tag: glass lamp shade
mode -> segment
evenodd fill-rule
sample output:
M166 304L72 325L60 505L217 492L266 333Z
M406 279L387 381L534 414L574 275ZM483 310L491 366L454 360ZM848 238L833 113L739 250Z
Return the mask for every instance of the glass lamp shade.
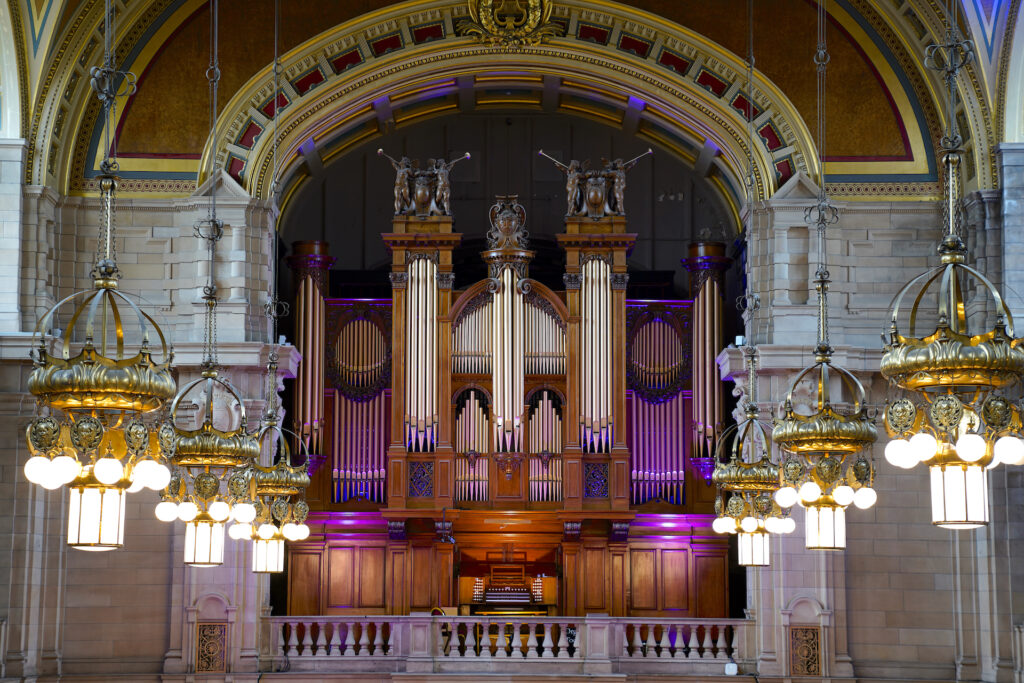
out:
M835 504L824 504L822 505L807 505L805 511L805 545L806 549L827 550L840 550L846 548L845 509Z
M770 565L769 544L769 534L762 529L751 533L740 532L737 539L738 545L738 565L743 566L766 566Z
M224 542L225 528L223 523L216 521L206 513L201 513L192 520L186 523L185 548L184 558L186 564L196 567L206 567L222 565L224 559Z
M983 466L963 463L936 464L930 467L933 524L947 528L960 529L975 528L989 524L989 510L987 472Z
M126 494L122 488L98 486L78 486L70 488L68 527L68 545L75 548L92 551L104 551L119 548L123 545L124 533L125 503Z
M257 573L278 573L284 570L285 540L280 534L276 534L273 538L269 539L256 538L253 542L252 572Z

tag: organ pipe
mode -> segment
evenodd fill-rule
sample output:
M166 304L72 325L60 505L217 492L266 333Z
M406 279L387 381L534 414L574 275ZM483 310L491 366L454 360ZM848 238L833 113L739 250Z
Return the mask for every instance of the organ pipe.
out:
M294 316L296 345L302 358L296 377L293 416L294 431L307 440L310 453L323 453L322 432L323 427L325 311L324 297L327 293L328 273L334 259L328 256L328 245L325 241L293 242L293 255L288 258L289 265L293 269L296 293L296 300Z
M438 418L437 399L437 264L429 258L414 258L408 266L407 304L406 308L405 391L405 433L408 450L415 452L429 452L434 450Z
M600 453L609 453L612 438L611 429L611 303L610 266L603 259L593 258L584 263L582 271L581 306L580 375L581 441L585 452Z
M485 454L489 452L488 444L489 434L486 400L482 393L472 388L460 396L457 407L455 435L456 463L455 477L456 485L455 498L459 501L479 502L488 500L488 460Z
M693 317L693 401L694 456L705 478L710 482L710 471L706 464L712 465L717 439L722 429L723 413L723 400L716 358L722 346L722 304L721 273L731 262L724 256L725 244L707 242L690 244L689 257L682 262L691 273L691 290L694 294Z
M492 329L491 336L495 343L493 355L492 378L494 405L493 425L495 437L495 452L519 452L522 448L522 416L525 380L524 328L523 321L524 305L519 276L512 267L506 266L501 269L495 288L492 309Z

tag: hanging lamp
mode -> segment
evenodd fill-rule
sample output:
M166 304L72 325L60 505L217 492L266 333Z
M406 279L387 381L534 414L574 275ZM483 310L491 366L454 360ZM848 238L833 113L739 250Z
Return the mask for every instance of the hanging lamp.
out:
M770 427L760 420L757 393L757 349L752 343L744 348L747 370L747 399L743 406L745 418L722 432L716 447L712 480L717 488L715 507L717 517L711 526L717 533L737 533L738 564L742 566L768 566L770 562L770 534L775 533L791 533L796 524L772 498L779 485L779 470L773 461ZM744 113L747 129L747 155L746 186L747 216L749 220L753 212L755 182L753 152L753 115L752 86L754 62L753 35L753 0L748 0L748 46L746 88L748 103ZM751 294L739 299L738 307L747 312L751 338L756 341L754 314L760 306L758 296Z
M245 472L253 507L253 517L237 519L227 532L234 540L248 539L252 541L252 571L258 573L276 573L284 571L285 541L299 541L309 537L310 529L305 523L310 509L303 496L310 483L308 468L311 461L306 442L294 433L281 427L277 394L279 357L276 348L278 319L288 313L288 305L278 299L278 238L276 220L278 213L277 117L279 108L275 105L271 134L272 139L271 213L273 217L268 232L271 261L267 298L264 308L268 321L268 331L272 346L267 367L264 392L265 410L256 436L261 452L278 459L269 467L253 462ZM280 24L280 0L274 0L274 102L278 103L280 65L278 47ZM301 446L304 455L301 465L292 465L289 437Z
M893 466L909 469L922 462L929 467L933 524L948 528L975 528L989 523L988 470L1000 464L1024 465L1021 410L1005 393L1024 378L1024 340L1015 337L1012 316L997 288L984 274L967 264L968 253L962 234L960 167L965 150L956 117L958 75L974 58L974 45L960 34L952 3L947 2L945 42L927 47L925 65L941 73L946 87L946 117L941 156L944 173L944 236L938 247L941 265L914 278L892 300L888 338L880 365L881 372L903 396L887 402L885 426L892 439L886 446L885 457ZM985 310L969 312L967 293L977 291L985 293L992 304ZM928 306L937 300L937 309Z
M175 467L174 475L155 513L163 521L181 520L186 523L185 563L197 567L216 566L223 563L225 524L229 518L253 520L255 511L248 497L248 486L243 470L259 457L259 443L255 436L248 432L244 401L232 384L220 375L217 357L217 291L215 280L216 245L223 235L223 223L216 215L216 161L211 155L210 182L210 200L208 217L194 225L194 235L208 244L208 277L202 296L205 303L204 346L200 377L183 386L171 403L170 414L173 431L173 451L170 458ZM210 98L211 136L215 134L217 117L217 89L220 76L218 56L218 0L210 0L211 26L211 55L207 75ZM184 406L194 403L202 407L202 421L196 429L185 428L182 413ZM220 415L215 409L215 397L221 397L226 408ZM237 420L229 415L237 409Z
M126 495L146 487L160 491L171 478L163 456L169 444L169 426L154 417L176 391L170 365L174 352L156 321L135 300L118 289L120 274L116 261L116 194L119 181L115 139L110 135L116 99L135 92L135 75L116 69L115 40L115 15L111 0L105 2L103 66L91 68L91 86L102 103L104 115L104 156L97 179L100 193L100 229L91 289L77 292L58 302L41 317L36 329L33 370L28 379L28 389L37 399L37 412L26 433L31 456L23 469L28 480L52 491L66 485L70 491L67 542L77 549L100 551L123 546Z
M826 144L825 79L829 57L826 38L826 0L818 3L817 28L817 47L814 58L817 77L819 176L819 195L816 205L807 209L805 219L816 226L819 264L814 280L819 302L817 340L814 351L814 364L802 370L792 382L782 405L782 418L776 421L772 437L787 455L780 467L780 487L774 498L782 507L791 507L799 502L805 509L805 548L821 550L840 550L846 547L845 512L851 504L863 509L871 507L878 498L873 488L874 468L866 452L877 439L877 431L866 409L864 387L854 374L832 362L833 350L829 340L827 291L831 282L826 259L825 233L828 226L838 222L838 211L831 203L826 190L825 155ZM805 404L795 398L804 395L811 397ZM846 395L832 396L837 387Z

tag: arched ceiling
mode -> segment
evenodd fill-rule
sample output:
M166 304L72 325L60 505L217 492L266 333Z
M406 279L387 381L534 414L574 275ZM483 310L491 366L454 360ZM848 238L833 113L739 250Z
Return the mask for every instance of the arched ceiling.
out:
M830 4L829 40L833 56L829 89L830 157L828 168L835 192L852 198L881 196L930 197L938 193L932 150L941 107L934 78L920 66L920 48L940 30L935 0L834 0ZM119 44L130 68L141 76L139 94L123 107L119 125L125 171L137 177L136 191L186 194L194 189L198 157L205 139L206 8L200 0L142 0L119 6ZM55 185L64 192L90 192L92 184L82 179L95 169L96 110L83 75L98 59L102 0L8 0L16 29L23 34L29 74L26 114L30 138L28 182ZM813 120L814 100L809 54L813 35L814 0L758 0L756 35L759 71L806 120ZM968 74L963 115L975 139L969 142L975 163L968 165L968 187L995 185L991 102L1005 96L1005 85L998 87L1000 55L1009 55L1010 41L993 37L1007 23L999 8L987 13L968 2L964 24L982 38L988 56ZM270 61L272 0L222 0L222 58L224 102ZM734 53L744 53L745 3L739 0L710 3L667 0L633 0L629 4L704 37L708 43ZM387 15L391 2L292 0L284 4L283 46L292 48L356 16ZM610 49L644 49L622 36L644 36L644 25L602 26L599 21L574 35L577 40L617 41ZM662 46L651 43L646 60L656 62ZM711 91L720 87L711 77L697 83ZM1016 8L1020 0L1006 0L1007 11ZM624 5L594 2L597 9Z

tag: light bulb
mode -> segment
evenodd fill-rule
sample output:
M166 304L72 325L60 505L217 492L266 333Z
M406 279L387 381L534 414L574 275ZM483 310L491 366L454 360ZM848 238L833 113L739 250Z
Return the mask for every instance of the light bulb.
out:
M294 540L300 541L304 540L308 538L310 534L310 529L307 525L303 523L298 525L298 537Z
M794 519L790 517L783 519L780 525L780 531L787 534L792 533L796 527L796 523Z
M252 535L252 528L251 524L245 523L236 523L228 528L228 533L229 537L235 540L241 540L250 539Z
M785 486L778 489L774 494L775 500L779 505L780 507L787 508L792 507L797 501L799 496L797 490L791 486Z
M276 528L273 524L264 523L259 526L257 533L260 538L264 540L268 540L274 536L276 532Z
M854 500L855 496L855 492L853 488L847 485L841 485L834 488L832 495L833 500L838 504L845 507L851 504Z
M934 436L926 432L921 432L911 437L909 443L911 448L910 452L914 460L913 464L903 466L909 469L919 462L923 462L929 460L936 454L938 447L938 443Z
M872 487L862 487L856 491L853 500L854 505L860 509L867 509L873 506L877 500L877 493Z
M93 473L96 479L101 483L107 485L112 485L118 483L124 476L124 467L120 461L111 457L105 457L96 461L93 467Z
M1019 465L1024 464L1024 441L1015 436L1009 435L998 438L994 445L994 451L995 457L999 462L1009 465Z
M184 501L178 505L178 518L184 522L189 522L195 519L198 514L198 507L193 501Z
M909 441L905 439L895 439L886 444L884 453L887 461L894 466L906 469L914 466L918 462L914 458L912 447Z
M744 532L751 533L757 530L758 526L758 520L751 516L745 516L740 523L740 527Z
M780 519L776 517L767 517L764 522L765 530L771 533L779 533L779 525Z
M808 503L814 502L820 497L822 492L820 487L815 481L808 481L801 485L799 492L799 497L803 502Z
M24 466L24 472L26 477L29 481L38 485L42 485L42 482L47 479L52 467L51 460L43 456L36 455L28 459Z
M59 455L52 460L52 467L64 484L69 483L78 477L82 469L80 462L76 458L66 455Z
M154 463L154 466L150 469L145 486L150 489L156 491L162 490L166 488L170 482L171 478L171 473L169 468L165 465L161 463Z
M209 514L215 521L220 522L226 521L230 515L231 509L228 503L220 500L217 500L209 504L208 509Z
M970 433L965 433L956 441L955 448L960 459L966 462L976 462L985 456L986 444L984 438L978 434Z
M283 535L286 539L291 541L298 540L298 525L290 522L285 524L284 524L281 530Z
M712 523L712 527L713 531L720 534L727 533L724 527L723 522L725 518L721 517L717 517Z
M237 503L232 506L232 516L234 520L242 524L249 524L255 519L256 513L255 506L249 503Z
M141 477L135 477L131 479L131 483L126 492L129 493L136 493L142 490L144 487Z
M150 468L156 464L150 460L141 460L133 464L130 477L133 484L137 482L141 486L143 486L147 480Z
M39 485L46 490L55 490L61 487L64 483L59 474L53 466L52 463L48 466Z
M155 507L155 514L158 519L163 522L170 522L175 520L178 516L178 505L172 501L162 501Z

